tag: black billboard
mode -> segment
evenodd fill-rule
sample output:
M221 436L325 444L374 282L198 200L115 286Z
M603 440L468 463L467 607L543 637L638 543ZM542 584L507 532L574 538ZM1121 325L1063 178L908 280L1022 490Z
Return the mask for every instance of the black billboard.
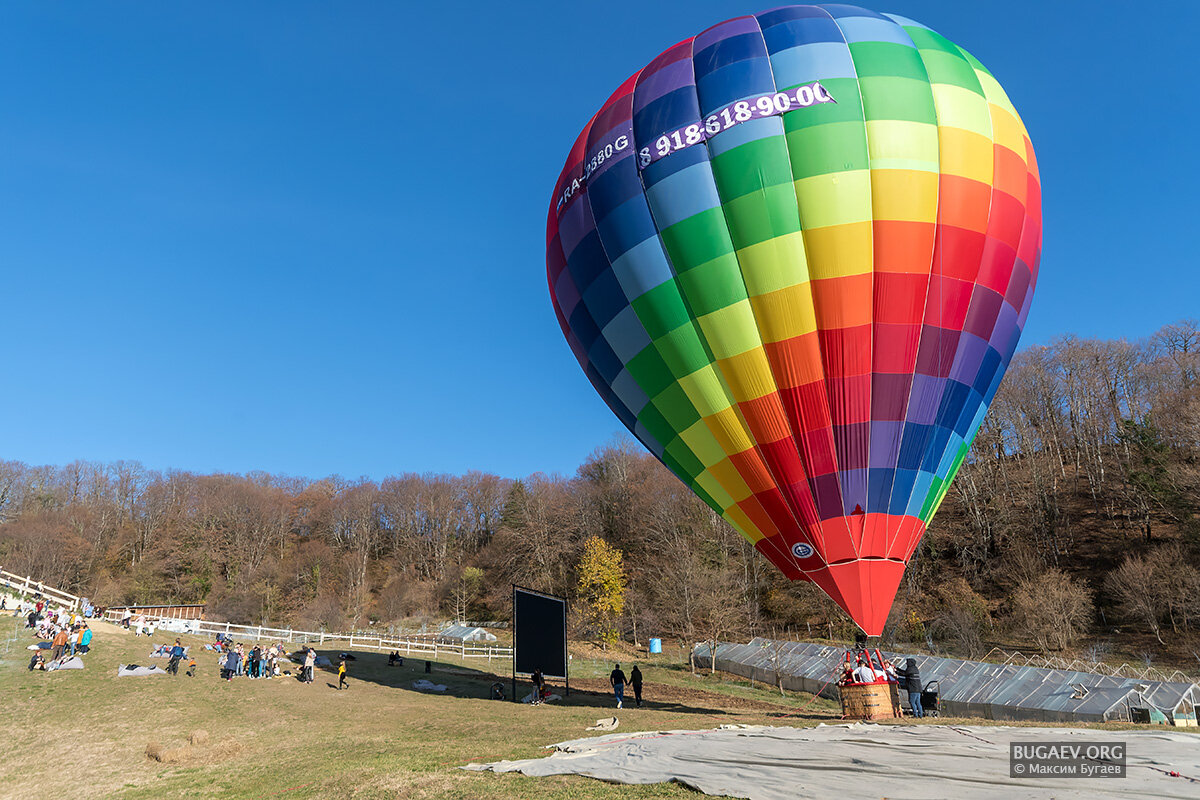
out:
M534 591L513 585L514 674L529 675L539 668L547 678L567 678L567 655L566 598Z

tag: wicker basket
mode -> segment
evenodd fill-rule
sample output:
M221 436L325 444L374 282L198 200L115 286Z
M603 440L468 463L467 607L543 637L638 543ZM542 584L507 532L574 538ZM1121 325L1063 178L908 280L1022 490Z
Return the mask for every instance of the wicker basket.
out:
M897 685L889 683L879 683L875 684L853 684L840 686L839 690L843 719L864 720L888 719L901 716Z

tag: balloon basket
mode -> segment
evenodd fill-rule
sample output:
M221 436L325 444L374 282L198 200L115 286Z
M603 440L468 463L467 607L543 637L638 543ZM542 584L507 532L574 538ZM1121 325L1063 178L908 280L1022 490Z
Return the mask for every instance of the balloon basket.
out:
M873 720L897 718L901 716L900 704L897 683L873 683L871 684L851 684L839 686L839 691L842 709L842 718L849 720Z

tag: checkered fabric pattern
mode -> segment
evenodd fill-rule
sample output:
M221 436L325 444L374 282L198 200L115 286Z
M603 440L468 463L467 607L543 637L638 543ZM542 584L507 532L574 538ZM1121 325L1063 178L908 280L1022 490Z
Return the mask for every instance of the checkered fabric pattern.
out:
M547 275L554 308L573 353L606 403L648 449L790 578L814 580L869 634L880 634L902 574L969 448L1017 345L1033 296L1041 247L1040 182L1029 134L1003 90L982 64L943 36L911 20L844 5L786 7L723 22L665 51L618 88L578 136L555 188L547 225ZM834 101L778 108L752 101L817 81ZM672 137L680 147L654 160L641 157Z

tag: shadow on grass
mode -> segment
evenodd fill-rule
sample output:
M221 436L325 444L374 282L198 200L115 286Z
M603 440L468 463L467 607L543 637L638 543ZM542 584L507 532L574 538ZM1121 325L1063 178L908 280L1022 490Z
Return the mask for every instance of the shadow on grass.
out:
M390 666L388 654L371 651L317 650L317 654L328 658L332 666L317 666L316 671L336 676L338 662L345 652L354 657L347 660L347 679L350 687L359 681L425 695L478 699L490 699L494 683L502 684L505 702L512 703L512 676L473 667L457 662L403 656L400 663ZM623 709L627 712L641 709L711 716L734 715L739 713L703 703L703 698L673 700L656 700L644 698L640 709L635 708L632 693L629 689ZM572 682L570 694L549 704L553 706L580 707L615 710L615 700L611 691L595 691ZM528 679L517 681L517 700L526 696L533 690ZM445 691L435 691L415 685L422 680L445 687ZM551 693L564 695L564 685L548 682ZM662 686L673 694L681 692L678 688ZM597 683L597 679L583 679L589 684ZM326 683L333 689L337 684Z

